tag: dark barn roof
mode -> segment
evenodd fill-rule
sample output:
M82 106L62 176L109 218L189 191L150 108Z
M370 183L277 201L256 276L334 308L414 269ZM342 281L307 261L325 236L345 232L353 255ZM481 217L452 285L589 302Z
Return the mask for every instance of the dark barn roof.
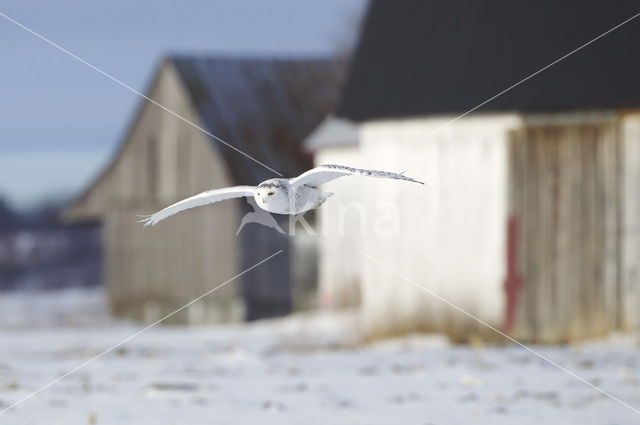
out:
M625 20L640 12L640 3L636 1L556 0L519 1L509 0L495 0L488 2L473 0L372 0L338 109L339 116L358 121L377 118L465 112ZM479 109L489 111L544 111L581 108L619 108L640 106L640 61L638 57L640 42L640 16Z
M171 57L208 131L285 176L293 176L312 166L311 159L302 149L302 141L336 105L338 81L337 68L332 61L309 59L263 59ZM233 177L244 184L254 184L277 175L234 150L217 141L211 143L221 152Z

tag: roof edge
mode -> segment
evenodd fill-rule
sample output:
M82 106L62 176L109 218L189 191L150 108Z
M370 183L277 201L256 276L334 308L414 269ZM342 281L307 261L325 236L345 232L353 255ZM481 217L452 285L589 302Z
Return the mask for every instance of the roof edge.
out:
M65 222L98 220L102 218L102 214L98 214L94 212L82 212L82 203L86 201L90 193L98 187L113 168L123 154L135 126L149 102L146 98L140 98L135 108L135 112L130 118L118 145L111 157L112 158L93 179L82 192L67 203L60 213L60 218ZM170 63L169 59L165 57L160 61L148 82L143 93L151 93L158 83L162 71L166 65Z

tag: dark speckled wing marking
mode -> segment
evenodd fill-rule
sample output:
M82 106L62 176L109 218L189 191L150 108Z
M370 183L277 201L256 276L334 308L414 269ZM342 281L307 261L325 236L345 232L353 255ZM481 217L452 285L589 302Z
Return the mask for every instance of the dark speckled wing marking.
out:
M415 179L397 173L375 170L360 169L346 166L329 164L317 167L304 173L297 177L290 180L290 185L305 185L313 187L344 176L353 175L358 175L379 178L386 178L402 180L422 184L424 183Z
M272 183L262 183L257 187L270 189L283 188L284 186L284 185Z
M289 194L290 190L289 184L286 179L273 179L260 183L256 188L267 189L278 189L283 190Z

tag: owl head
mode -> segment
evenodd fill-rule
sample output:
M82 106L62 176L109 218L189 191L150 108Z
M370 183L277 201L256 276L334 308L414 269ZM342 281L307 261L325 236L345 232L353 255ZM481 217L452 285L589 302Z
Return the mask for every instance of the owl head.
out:
M289 203L290 186L285 179L271 179L263 182L257 186L254 192L254 197L258 206L268 211L275 212L279 212L288 209Z

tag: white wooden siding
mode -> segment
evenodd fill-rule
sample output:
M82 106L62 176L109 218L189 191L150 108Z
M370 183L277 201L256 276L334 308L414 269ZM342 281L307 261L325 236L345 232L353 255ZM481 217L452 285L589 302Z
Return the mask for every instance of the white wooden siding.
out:
M506 137L508 129L518 125L519 119L511 114L460 120L407 150L402 149L445 123L447 118L436 118L370 122L362 125L359 151L348 156L341 150L322 150L319 162L340 162L349 161L349 165L395 171L406 171L407 175L425 180L426 187L405 182L352 178L347 196L364 204L370 231L363 237L358 231L343 237L332 232L323 238L323 252L334 252L333 264L324 264L330 257L321 257L321 270L328 269L327 274L321 280L323 287L331 285L330 278L335 280L333 292L338 293L340 285L350 281L342 274L348 269L360 283L362 320L366 331L371 337L421 330L445 330L453 336L467 335L470 328L484 332L466 317L433 297L358 254L352 257L352 252L359 249L493 325L501 325L504 307L502 292L505 257L504 247L507 216L506 189ZM383 204L396 209L399 215L398 235L381 235L372 230L374 221L384 215ZM322 208L321 221L331 220L330 231L335 232L337 217L328 216Z
M360 231L362 223L358 213L349 204L362 203L361 181L358 177L337 179L323 186L323 190L335 193L318 211L318 224L317 228L319 248L319 304L326 308L351 308L359 305L361 296L360 291L361 258L357 251L360 247L362 236ZM337 164L366 167L366 163L357 147L325 148L315 155L316 165L329 164Z

